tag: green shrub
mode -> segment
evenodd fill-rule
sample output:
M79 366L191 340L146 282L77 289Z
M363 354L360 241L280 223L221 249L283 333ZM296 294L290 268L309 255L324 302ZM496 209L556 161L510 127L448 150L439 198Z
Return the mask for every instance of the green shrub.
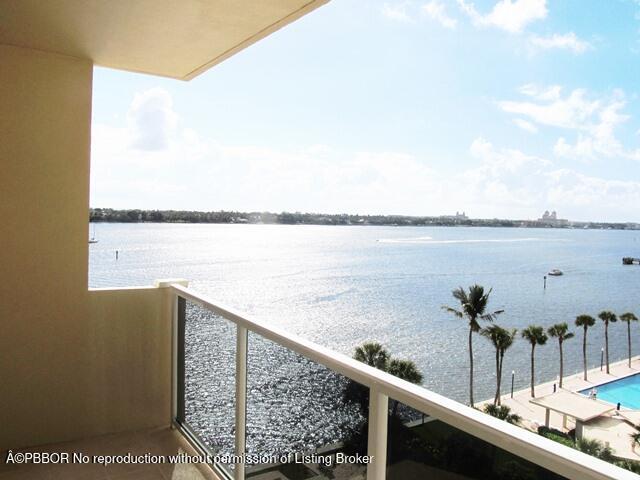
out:
M576 441L576 448L582 452L612 463L615 459L612 452L611 448L600 441L595 439L588 439L584 438Z

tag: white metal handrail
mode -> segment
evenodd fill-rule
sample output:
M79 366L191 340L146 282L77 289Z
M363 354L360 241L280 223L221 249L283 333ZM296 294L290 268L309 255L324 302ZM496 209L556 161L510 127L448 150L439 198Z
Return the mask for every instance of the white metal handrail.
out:
M244 332L251 331L286 348L370 388L369 453L375 452L375 462L368 467L367 480L383 480L386 475L386 458L380 443L386 443L387 415L379 414L390 397L456 428L525 459L546 469L573 480L639 480L636 474L493 417L419 386L415 385L342 354L263 322L249 319L232 309L215 303L207 297L181 285L172 284L171 288L176 295L191 301L236 324L240 335ZM246 348L238 350L240 362L244 364L245 371L237 370L238 375L246 382ZM237 400L237 404L246 405L246 388L237 388L237 392L244 397ZM243 472L239 475L241 469L235 469L236 480L243 480ZM240 415L243 424L236 426L244 429L244 415Z

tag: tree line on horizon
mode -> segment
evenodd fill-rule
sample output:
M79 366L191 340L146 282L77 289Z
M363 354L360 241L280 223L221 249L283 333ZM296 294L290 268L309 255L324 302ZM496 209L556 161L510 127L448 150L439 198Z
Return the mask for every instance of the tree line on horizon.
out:
M544 226L535 221L502 219L474 219L451 216L370 215L350 214L337 214L286 212L277 213L269 212L211 211L176 210L117 209L107 208L90 208L89 221L99 223L188 223L255 224L312 225L362 225L385 226L466 226L552 228L568 228L564 226ZM628 223L582 222L581 226L596 229L634 229L638 227Z
M275 213L271 212L210 211L156 210L129 209L123 210L105 208L91 208L90 213L90 222L137 223L213 223L236 224L273 224L296 225L395 225L412 226L433 225L437 226L464 225L472 226L481 223L485 226L489 223L499 226L517 226L516 222L509 220L474 220L449 217L386 215L334 214L290 212Z

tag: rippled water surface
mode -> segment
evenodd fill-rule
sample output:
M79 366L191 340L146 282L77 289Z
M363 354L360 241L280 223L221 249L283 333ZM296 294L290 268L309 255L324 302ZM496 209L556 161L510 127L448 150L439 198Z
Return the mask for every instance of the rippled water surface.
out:
M629 310L640 313L640 266L621 266L622 256L640 256L640 231L614 231L494 228L392 227L349 227L254 225L98 224L95 230L99 243L90 245L90 287L145 285L159 278L182 277L191 281L191 287L219 302L349 355L361 341L376 340L386 345L393 355L414 360L424 375L424 386L463 402L468 398L466 328L464 322L441 310L443 304L456 305L450 290L476 283L492 288L490 308L506 310L497 323L506 327L521 328L531 323L547 326L560 321L572 323L576 315L610 309L620 313ZM492 397L494 382L492 346L478 335L474 340L476 367L476 399ZM521 339L506 354L504 372L515 371L516 389L526 386L528 377L529 348ZM540 349L537 364L539 381L554 379L558 370L557 344L552 342ZM572 374L581 368L581 331L565 345L565 371ZM613 361L626 356L626 325L611 324L609 336ZM589 333L589 365L599 365L604 333L600 322ZM552 268L560 268L566 275L549 279L543 290L543 275ZM633 325L633 348L640 354L640 327Z

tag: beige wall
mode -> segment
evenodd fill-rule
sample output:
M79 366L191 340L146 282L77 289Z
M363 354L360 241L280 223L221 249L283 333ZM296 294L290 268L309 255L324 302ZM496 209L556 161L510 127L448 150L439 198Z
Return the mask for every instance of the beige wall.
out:
M168 422L169 375L168 364L169 334L157 300L162 291L155 289L109 293L87 291L89 164L92 82L92 65L89 61L8 46L0 46L0 277L0 450L82 437L94 434Z
M145 289L101 290L90 292L90 329L88 343L92 346L87 359L92 366L91 377L86 395L90 400L90 432L102 432L130 430L169 424L171 416L171 334L170 303L167 288L147 288Z

